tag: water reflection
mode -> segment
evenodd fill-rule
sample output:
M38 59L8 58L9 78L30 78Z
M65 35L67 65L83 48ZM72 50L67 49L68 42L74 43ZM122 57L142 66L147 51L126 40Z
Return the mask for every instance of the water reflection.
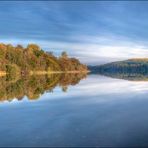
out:
M5 77L0 77L0 101L4 101L6 100L10 101L14 99L15 98L18 100L22 100L26 95L29 100L34 100L39 98L40 96L46 92L53 92L53 89L57 86L61 87L62 91L65 92L67 91L69 85L74 85L78 84L80 80L86 77L86 74L84 73L65 73L61 74L57 74L41 75L32 75L21 77L12 77L8 75Z
M127 72L122 73L124 72L119 72L115 71L113 72L109 72L105 71L107 72L97 72L97 74L103 75L109 77L114 78L127 80L132 81L148 81L148 73L143 73L145 72L141 73L137 73Z
M147 114L148 110L148 82L142 82L128 81L97 75L89 75L86 79L74 87L69 87L67 93L58 90L60 88L54 89L54 93L44 93L38 101L34 101L31 103L25 100L15 103L10 103L8 102L0 104L0 114L1 124L0 129L1 137L0 146L3 147L32 147L89 147L127 147L134 146L132 147L148 146L147 138L148 136L148 118ZM30 85L30 89L36 90L35 89L40 82L45 88L44 77L42 76L35 76L37 83L28 82L32 79L23 80L25 81L23 88L26 88L25 93L29 92L29 87L25 87L25 85ZM60 81L64 85L72 82L68 79L75 80L76 76L69 75L69 77L59 76L64 78L58 78L57 85ZM20 80L8 80L12 83Z

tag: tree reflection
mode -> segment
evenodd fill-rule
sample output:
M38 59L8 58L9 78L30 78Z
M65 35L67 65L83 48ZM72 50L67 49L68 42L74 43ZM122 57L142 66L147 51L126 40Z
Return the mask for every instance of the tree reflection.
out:
M63 92L67 92L68 90L68 86L71 85L75 85L79 83L81 79L85 78L86 77L86 73L65 73L61 74L57 74L39 75L28 75L21 77L12 77L9 75L8 75L4 77L0 77L0 101L4 101L6 100L10 101L14 99L15 98L18 100L22 100L26 95L29 100L35 100L39 98L40 98L40 96L46 92L53 92L54 88L57 86L61 87L61 89Z
M104 72L98 73L96 74L104 75L105 76L114 78L127 80L132 81L148 81L148 73L140 73L136 72L138 73L130 72L121 72L116 71L112 72Z

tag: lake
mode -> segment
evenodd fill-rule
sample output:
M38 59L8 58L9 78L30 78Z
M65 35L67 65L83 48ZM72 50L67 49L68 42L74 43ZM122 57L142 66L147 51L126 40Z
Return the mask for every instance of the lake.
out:
M19 88L15 89L21 93L16 96L25 96L18 99L12 99L15 95L11 92L14 86L14 85L7 87L11 93L10 98L6 97L0 104L0 117L1 121L0 132L0 146L73 146L121 146L148 146L148 114L148 82L140 81L131 81L90 74L74 85L68 85L65 89L60 87L61 85L56 85L51 91L44 91L40 89L35 89L42 93L36 97L29 99L30 91L30 87L26 93L23 92L28 88L25 87L23 91L19 91L23 88L18 86L28 86L33 85L33 89L38 84L31 80L30 82L24 85L23 81L19 81L20 85L16 84ZM41 78L40 83L45 82Z

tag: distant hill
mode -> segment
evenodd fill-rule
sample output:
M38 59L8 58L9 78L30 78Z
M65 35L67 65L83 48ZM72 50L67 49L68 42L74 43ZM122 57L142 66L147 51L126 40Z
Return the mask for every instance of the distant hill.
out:
M103 65L93 66L88 66L89 70L94 74L99 74L115 78L137 81L146 80L147 82L148 78L148 58L136 58L134 59L129 59L124 61L120 61L109 63Z
M103 65L93 66L88 66L89 70L94 73L95 72L109 72L113 73L118 71L119 72L124 72L139 73L143 73L148 72L148 58L137 58L133 59L129 59L124 61L120 61L109 63Z

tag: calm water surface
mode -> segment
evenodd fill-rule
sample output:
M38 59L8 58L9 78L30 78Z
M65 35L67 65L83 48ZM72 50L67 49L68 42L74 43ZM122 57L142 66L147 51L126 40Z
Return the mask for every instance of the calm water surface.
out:
M67 92L63 92L60 87L56 87L52 92L46 92L37 100L31 101L24 97L24 99L20 101L14 99L13 101L0 103L0 119L1 123L0 130L0 146L148 146L148 82L135 82L110 78L108 77L96 75L90 75L85 79L81 80L77 85L68 87Z

